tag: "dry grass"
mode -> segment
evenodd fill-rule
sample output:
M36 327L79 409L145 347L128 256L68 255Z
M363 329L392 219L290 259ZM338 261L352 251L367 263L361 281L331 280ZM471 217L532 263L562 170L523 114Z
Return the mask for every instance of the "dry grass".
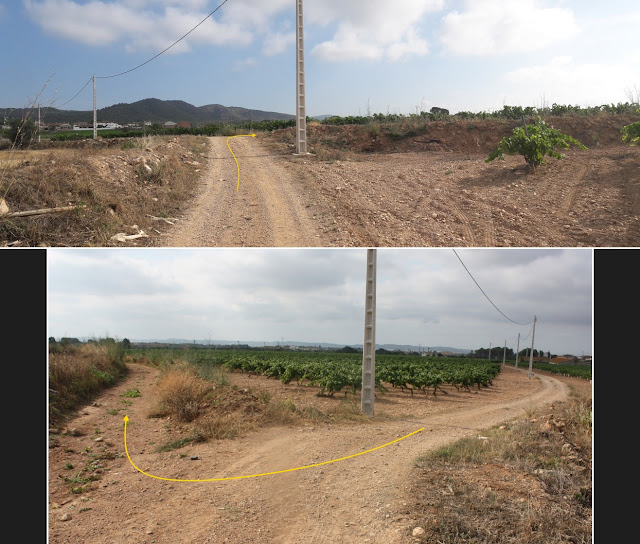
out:
M203 408L203 400L207 392L206 384L188 364L178 362L178 364L165 367L159 379L156 390L157 404L153 416L171 416L182 422L190 422L194 420L200 415Z
M315 425L331 423L368 423L372 420L362 414L358 402L352 398L346 398L325 413L311 405L296 405L290 398L272 394L259 388L243 388L233 384L233 375L219 366L193 364L177 361L171 363L165 363L157 388L158 401L149 417L173 417L182 438L160 448L164 450L183 446L192 441L204 442L209 440L232 439L266 427L301 425L311 423ZM182 423L189 423L191 428L185 428ZM190 437L184 440L185 433ZM382 413L376 420L384 417Z
M484 432L482 436L464 439L418 461L418 472L414 488L419 523L425 530L423 541L453 544L473 542L511 543L591 543L591 444L590 401L575 395L566 402L553 406L550 412L531 414L527 417Z
M50 425L55 426L61 423L67 415L105 388L114 384L126 373L126 368L122 358L122 351L118 343L106 341L99 341L95 343L84 344L77 347L71 346L50 353L49 360L49 388L50 392L49 407L49 415Z
M173 217L194 193L200 167L204 168L202 154L205 150L206 138L187 136L179 138L160 137L125 140L92 140L53 144L47 149L20 151L0 151L0 197L5 198L12 212L75 205L75 211L16 218L0 218L0 244L15 243L24 246L105 246L122 244L110 240L115 233L135 234L143 229L149 236L165 224L154 221L151 217ZM135 241L135 245L149 244L148 238L141 238Z

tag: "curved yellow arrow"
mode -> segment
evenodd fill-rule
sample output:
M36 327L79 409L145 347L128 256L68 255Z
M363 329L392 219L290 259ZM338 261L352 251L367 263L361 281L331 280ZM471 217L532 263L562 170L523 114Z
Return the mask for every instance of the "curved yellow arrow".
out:
M127 448L126 435L127 423L130 419L125 414L124 421L124 444L127 457L132 466L139 472L149 477L161 480L179 482L208 482L239 479L252 478L283 473L301 470L328 464L352 458L361 455L372 452L398 442L418 433L424 430L424 427L395 440L368 450L340 458L299 467L276 471L249 475L218 478L202 479L178 479L155 476L143 471L136 466L131 459Z
M239 188L240 178L240 171L238 161L229 144L229 140L232 138L241 137L256 137L256 135L254 134L248 134L244 135L238 135L230 136L227 140L226 142L229 149L235 161L236 162L238 175L237 176L237 187L236 191L238 192Z

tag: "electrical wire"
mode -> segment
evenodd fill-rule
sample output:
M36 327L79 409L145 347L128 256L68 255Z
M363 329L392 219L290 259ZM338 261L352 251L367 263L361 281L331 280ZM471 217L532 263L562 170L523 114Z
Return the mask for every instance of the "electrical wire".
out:
M180 38L162 51L146 61L135 67L120 73L114 74L107 76L95 76L98 79L107 79L121 76L131 72L149 63L159 57L185 38L214 14L225 4L230 0L225 0L219 5L195 26ZM73 101L87 86L93 79L93 75L78 92L70 99L57 107L59 109Z
M58 106L57 107L58 110L75 99L87 86L93 79L93 77L91 77L79 91L69 100Z
M219 6L210 13L201 21L184 35L162 51L151 58L135 67L120 73L110 75L106 76L96 76L97 79L106 79L118 77L124 75L133 71L149 63L159 57L185 38L201 25L221 8L225 4L229 1L228 0L224 0Z
M499 309L491 300L480 286L468 269L455 250L456 249L451 248L456 256L469 275L480 290L487 299L501 315L502 315L509 321L515 324L523 326L533 323L533 321L526 323L520 323L515 321L510 318Z

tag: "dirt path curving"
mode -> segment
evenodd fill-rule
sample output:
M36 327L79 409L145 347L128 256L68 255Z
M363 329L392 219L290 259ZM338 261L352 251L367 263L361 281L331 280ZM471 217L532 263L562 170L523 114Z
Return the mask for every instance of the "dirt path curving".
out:
M313 199L301 180L293 174L287 161L269 151L260 144L260 137L241 137L228 140L234 155L229 150L226 137L210 137L209 141L207 170L203 177L203 184L193 206L160 244L164 246L193 247L219 246L302 247L326 245L320 223L313 216ZM238 166L240 170L240 179L238 184Z
M52 544L87 543L203 544L208 543L373 543L398 544L412 542L406 509L412 465L418 457L449 442L518 416L525 410L566 398L567 386L558 379L540 374L529 380L526 372L506 367L491 388L471 393L452 390L449 395L414 396L392 392L378 397L375 418L367 423L341 423L267 428L236 439L197 444L159 454L157 448L175 435L175 426L164 419L150 419L157 370L131 363L128 380L108 391L66 426L73 433L57 435L49 456L49 540ZM375 451L323 466L269 476L210 482L180 482L159 480L136 472L125 456L123 436L123 416L128 415L127 448L134 464L152 476L179 479L210 479L273 472L339 458L380 446L424 427L420 433ZM231 374L231 384L287 394L296 404L342 402L338 399L318 399L310 389L294 385L284 386L275 380ZM99 454L102 458L102 478L81 495L72 494L63 478L83 469ZM130 398L121 395L130 390L140 390L140 397Z

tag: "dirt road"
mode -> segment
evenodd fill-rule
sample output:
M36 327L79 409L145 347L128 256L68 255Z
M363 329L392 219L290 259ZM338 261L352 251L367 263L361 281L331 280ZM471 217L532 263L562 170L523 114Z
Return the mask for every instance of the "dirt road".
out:
M152 407L157 370L130 363L131 373L125 382L107 392L66 426L69 433L57 434L49 458L49 534L51 544L103 543L188 544L223 543L372 543L397 544L413 542L411 530L415 521L407 508L412 466L418 457L453 440L478 434L480 430L522 414L525 410L566 398L567 386L558 379L539 374L528 380L527 373L506 367L491 387L472 393L452 390L449 395L414 396L392 392L378 397L375 418L367 423L341 423L267 428L236 439L197 444L158 454L157 447L176 437L170 421L148 417ZM286 395L297 404L343 402L339 399L319 399L310 388L294 385L284 386L276 380L233 374L230 382L238 387ZM424 427L423 431L401 441L369 453L322 466L274 475L213 482L165 481L138 473L127 459L124 448L123 419L126 414L130 420L127 427L127 448L134 464L149 475L174 479L207 479L249 475L277 471L344 457L380 446ZM102 478L87 492L74 496L64 478L88 465L92 455L101 454ZM140 397L124 398L122 393L138 389Z
M290 160L269 153L259 142L259 138L239 137L230 139L227 146L227 137L210 137L209 141L207 170L203 176L203 183L192 207L179 222L176 227L160 245L197 247L214 246L306 247L326 245L323 233L313 215L313 197L291 170ZM238 167L241 177L238 184Z

